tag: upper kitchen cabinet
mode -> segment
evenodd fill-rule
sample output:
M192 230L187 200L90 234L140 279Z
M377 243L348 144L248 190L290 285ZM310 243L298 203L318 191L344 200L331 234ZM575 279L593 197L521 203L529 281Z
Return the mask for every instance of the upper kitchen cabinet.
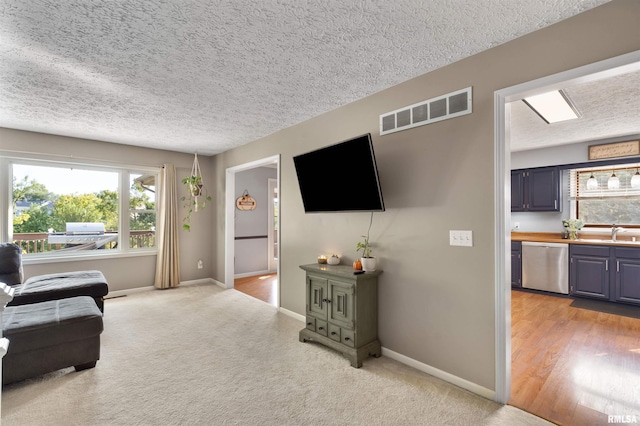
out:
M511 212L538 211L561 211L560 170L555 167L543 167L545 168L524 169L511 171Z

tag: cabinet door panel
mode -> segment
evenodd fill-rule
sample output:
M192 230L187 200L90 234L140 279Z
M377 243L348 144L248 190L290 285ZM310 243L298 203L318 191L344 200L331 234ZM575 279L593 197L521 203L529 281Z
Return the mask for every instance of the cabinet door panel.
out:
M609 259L605 258L578 256L571 256L571 274L570 278L571 286L571 294L588 297L609 300Z
M511 212L519 212L524 211L524 204L523 195L524 187L524 176L522 171L511 171Z
M616 300L629 303L640 304L640 261L636 260L623 259L617 261L616 292Z
M321 319L327 319L327 305L326 301L328 296L328 280L312 276L307 276L307 284L308 288L307 295L308 298L307 303L307 313Z
M330 298L331 302L330 304L329 321L342 327L353 328L354 326L354 285L330 280L329 283Z
M511 254L511 283L512 287L522 287L522 272L521 249L512 249Z
M559 173L557 169L531 169L527 173L529 192L528 211L559 211L560 207L559 192Z

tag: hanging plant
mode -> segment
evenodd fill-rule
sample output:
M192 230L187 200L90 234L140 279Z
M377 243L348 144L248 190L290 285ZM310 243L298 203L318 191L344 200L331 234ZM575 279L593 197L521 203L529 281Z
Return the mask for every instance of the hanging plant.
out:
M184 207L187 211L185 218L183 220L183 229L190 232L191 226L191 214L198 211L199 208L204 208L207 202L210 202L212 198L208 194L207 190L204 186L197 155L197 152L194 157L194 162L192 168L191 175L183 178L181 182L187 186L187 195L180 198L184 203Z

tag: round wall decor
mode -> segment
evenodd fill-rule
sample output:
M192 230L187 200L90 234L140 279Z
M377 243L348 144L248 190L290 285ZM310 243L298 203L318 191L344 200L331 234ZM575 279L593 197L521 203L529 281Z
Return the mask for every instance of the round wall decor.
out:
M243 195L236 200L236 207L240 210L244 211L253 210L256 208L256 203L255 199L250 196L247 190L243 191Z

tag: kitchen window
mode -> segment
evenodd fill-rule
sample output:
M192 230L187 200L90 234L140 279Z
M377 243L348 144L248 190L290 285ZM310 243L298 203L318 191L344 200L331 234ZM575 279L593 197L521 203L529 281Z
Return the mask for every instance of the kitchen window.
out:
M6 162L12 184L8 199L12 218L9 227L9 239L20 246L25 257L49 257L55 255L73 256L155 250L156 207L155 196L155 183L159 170L151 168L142 169L99 165L22 159L12 159Z
M640 227L640 171L638 173L639 163L602 167L570 170L570 193L572 202L574 202L573 217L581 219L588 226L612 226L613 224L631 227Z

